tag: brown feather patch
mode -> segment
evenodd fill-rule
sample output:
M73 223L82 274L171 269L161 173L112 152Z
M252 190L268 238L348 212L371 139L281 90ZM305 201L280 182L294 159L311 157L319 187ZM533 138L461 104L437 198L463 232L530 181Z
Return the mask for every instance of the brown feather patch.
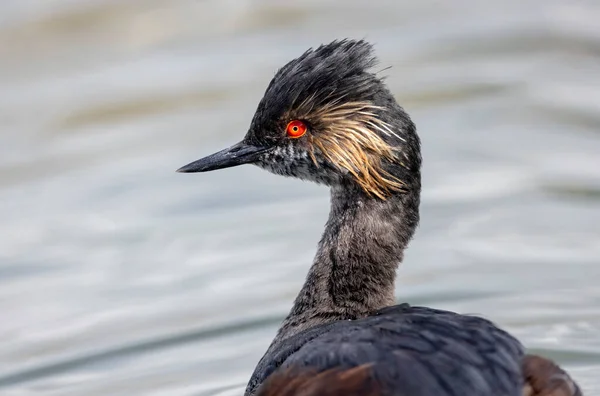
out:
M308 102L301 105L308 118L317 120L324 127L316 135L312 135L309 141L313 150L317 148L330 162L352 174L355 179L364 191L381 199L386 199L393 191L401 191L406 187L403 182L383 169L382 162L385 160L403 165L396 154L398 149L388 144L379 134L394 136L402 140L392 129L389 125L378 117L377 112L383 109L368 102L346 102L341 104L339 100L331 104L316 109L308 108ZM311 153L312 161L317 164L315 156Z
M258 389L257 396L376 396L380 394L380 389L370 377L369 364L345 370L339 369L333 369L318 373L308 369L278 371L269 377L265 383Z
M525 386L523 390L523 396L582 396L581 390L568 374L552 361L542 357L534 355L526 355L523 360L522 365L523 374L525 379Z

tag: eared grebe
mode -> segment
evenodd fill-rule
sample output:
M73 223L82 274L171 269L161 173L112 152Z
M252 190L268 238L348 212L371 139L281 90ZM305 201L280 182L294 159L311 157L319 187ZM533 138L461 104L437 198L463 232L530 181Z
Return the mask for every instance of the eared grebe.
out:
M421 154L419 138L410 117L397 103L380 78L368 70L376 64L371 45L363 41L341 40L309 50L280 69L270 83L259 105L244 139L231 147L182 167L178 172L203 172L249 163L257 165L274 173L324 184L331 188L331 210L314 262L289 314L283 322L275 338L256 368L246 388L246 395L319 395L504 396L539 395L568 396L581 395L577 385L559 368L546 359L526 356L519 341L486 319L428 308L395 305L394 290L396 271L419 220Z

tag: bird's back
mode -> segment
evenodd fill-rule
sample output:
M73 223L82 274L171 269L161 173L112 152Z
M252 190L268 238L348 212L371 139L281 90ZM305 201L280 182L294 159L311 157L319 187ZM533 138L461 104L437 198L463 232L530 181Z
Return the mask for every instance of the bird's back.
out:
M377 394L423 396L479 396L520 396L524 385L521 364L524 355L522 346L517 340L486 319L422 307L412 307L404 304L384 309L367 318L350 321L339 321L311 328L272 346L258 365L247 387L246 395L253 395L260 385L274 372L305 370L323 373L329 370L346 370L358 367L368 367L369 378L374 380L379 390Z

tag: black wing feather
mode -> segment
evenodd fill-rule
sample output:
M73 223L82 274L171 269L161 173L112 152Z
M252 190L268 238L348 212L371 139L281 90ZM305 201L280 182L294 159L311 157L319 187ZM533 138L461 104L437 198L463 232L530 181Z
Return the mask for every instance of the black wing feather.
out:
M250 395L274 370L308 368L320 372L334 368L346 369L366 364L372 364L372 373L386 394L420 396L505 396L521 396L523 384L521 365L523 347L517 340L486 319L422 307L403 305L386 308L367 318L350 321L339 321L309 329L285 340L268 351L257 367L245 394Z

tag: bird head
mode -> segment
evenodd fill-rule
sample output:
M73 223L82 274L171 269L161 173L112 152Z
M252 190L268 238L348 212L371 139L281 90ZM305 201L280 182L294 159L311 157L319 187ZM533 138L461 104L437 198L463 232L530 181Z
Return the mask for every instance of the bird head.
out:
M395 100L380 77L369 70L377 63L370 44L364 41L340 40L307 51L281 68L270 82L258 106L246 135L240 143L182 167L179 172L202 172L245 164L253 164L277 174L312 181L330 186L350 185L370 196L385 199L393 194L406 192L414 178L419 178L420 160L420 146L413 122Z

